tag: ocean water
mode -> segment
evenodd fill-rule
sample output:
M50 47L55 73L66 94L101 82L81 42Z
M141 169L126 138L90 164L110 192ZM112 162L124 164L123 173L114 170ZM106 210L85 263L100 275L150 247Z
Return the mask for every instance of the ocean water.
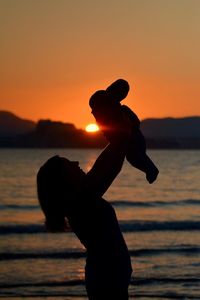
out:
M200 151L151 150L147 152L160 169L159 179L151 186L146 182L144 174L132 167L126 161L122 171L104 196L107 201L111 202L115 209L126 241L131 255L133 270L133 275L129 289L130 299L146 300L151 299L157 300L164 299L200 299ZM0 299L58 299L75 300L86 299L84 280L85 250L72 232L67 233L51 234L46 232L43 223L44 218L38 204L36 193L36 173L41 164L51 156L57 154L65 156L72 160L79 160L82 167L85 171L89 170L102 149L41 149L0 149Z

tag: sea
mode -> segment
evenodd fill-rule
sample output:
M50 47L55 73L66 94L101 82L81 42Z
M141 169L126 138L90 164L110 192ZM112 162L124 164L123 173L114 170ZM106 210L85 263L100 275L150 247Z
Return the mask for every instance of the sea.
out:
M112 204L117 214L119 223L130 252L133 269L132 277L129 289L130 299L142 300L195 299L200 299L200 150L148 150L148 154L158 167L160 171L157 181L151 185L147 182L143 173L131 166L125 161L121 172L103 197ZM44 218L38 203L36 189L36 175L39 168L48 158L56 154L64 156L71 160L78 160L83 170L87 172L92 166L102 149L0 149L0 299L13 299L82 300L87 299L84 281L85 250L73 232L61 233L47 233L44 224Z

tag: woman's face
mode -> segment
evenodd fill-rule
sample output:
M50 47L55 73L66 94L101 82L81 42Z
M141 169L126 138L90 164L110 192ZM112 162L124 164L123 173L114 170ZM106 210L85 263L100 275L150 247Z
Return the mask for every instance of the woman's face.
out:
M70 183L75 184L76 184L80 183L85 176L85 172L80 168L79 163L78 161L70 161L67 159L63 157L61 157L62 160L65 168L68 175L68 180L70 180Z

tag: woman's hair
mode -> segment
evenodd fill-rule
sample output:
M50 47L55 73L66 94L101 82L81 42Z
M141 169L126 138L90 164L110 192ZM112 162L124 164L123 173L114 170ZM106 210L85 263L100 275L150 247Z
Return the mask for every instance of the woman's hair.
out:
M37 174L37 189L38 199L41 207L46 219L45 224L48 231L53 232L62 232L67 230L68 225L66 217L67 204L67 200L68 189L66 177L68 175L66 169L63 165L63 162L59 156L53 156L40 168Z

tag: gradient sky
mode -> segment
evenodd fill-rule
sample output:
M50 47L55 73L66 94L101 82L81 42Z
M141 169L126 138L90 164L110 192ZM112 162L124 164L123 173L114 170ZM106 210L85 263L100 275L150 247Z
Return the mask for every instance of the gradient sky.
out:
M42 118L49 118L74 123L77 128L83 128L87 124L94 121L88 105L89 97L98 89L104 89L113 81L119 78L124 78L129 82L131 89L128 96L123 103L128 105L138 114L139 118L172 116L176 117L196 115L200 115L200 0L73 0L0 0L0 110L12 111L21 117L37 121Z

